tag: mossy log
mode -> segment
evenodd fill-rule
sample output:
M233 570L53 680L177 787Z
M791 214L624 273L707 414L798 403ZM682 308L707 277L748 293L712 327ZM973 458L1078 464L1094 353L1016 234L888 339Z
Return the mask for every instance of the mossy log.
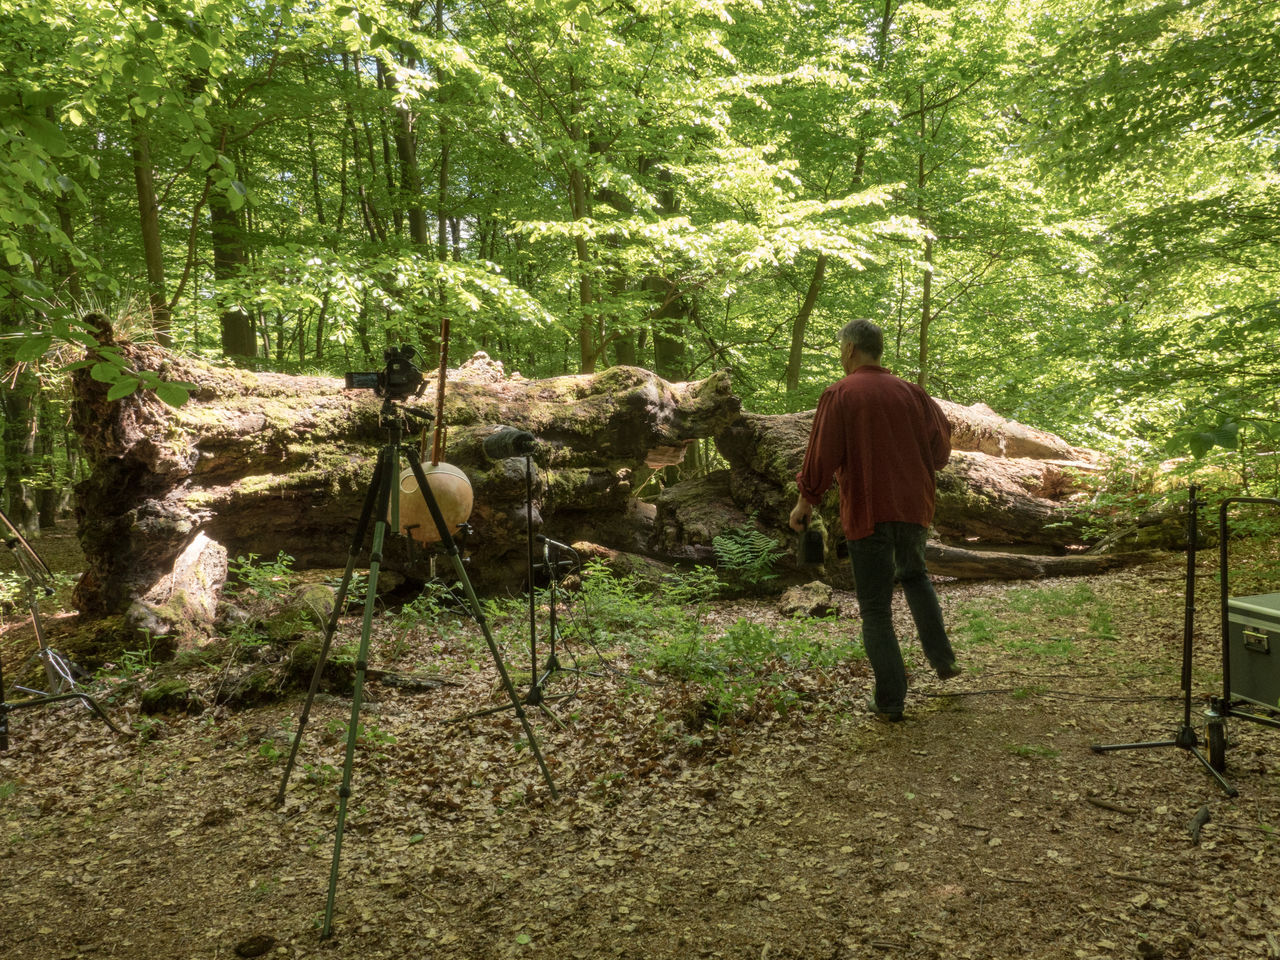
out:
M93 617L128 612L136 619L161 622L200 617L207 606L190 602L193 583L175 584L173 565L198 537L236 556L290 554L299 567L343 567L379 449L388 440L379 400L369 391L347 391L340 379L251 372L199 362L150 345L117 344L130 365L195 385L188 403L175 410L143 390L121 400L107 400L107 388L82 370L75 373L73 420L92 470L77 489L79 532L87 564L74 598L81 612ZM720 432L741 407L723 372L693 383L669 383L639 368L616 367L597 375L533 380L507 376L482 353L449 375L444 406L447 461L463 469L472 481L476 502L466 547L476 586L518 584L525 571L525 460L517 457L490 463L482 444L499 424L531 431L539 440L534 472L534 525L560 541L587 540L630 552L648 552L654 512L637 507L632 491L655 470L679 462L689 444ZM406 404L409 422L428 422L435 408L433 382L423 397ZM413 566L403 543L388 549L388 565ZM428 463L429 436L424 429L423 456Z
M935 526L942 537L999 544L1040 544L1054 549L1082 543L1081 514L1072 501L1086 489L1080 478L1097 471L1097 454L1071 447L1056 437L1007 420L1008 433L997 432L994 415L982 414L983 433L975 431L972 420L960 416L970 409L944 403L944 410L953 426L953 453L950 461L938 474ZM730 482L735 503L768 524L784 527L796 495L794 477L803 462L814 411L772 416L743 413L718 439L718 448L730 465ZM829 529L838 530L837 501L834 486L822 508ZM1071 459L1000 456L977 448L1070 455ZM1034 437L1034 443L1019 437Z
M953 454L939 474L930 565L934 573L960 578L1017 579L1042 576L1081 575L1150 559L1149 547L1177 548L1184 539L1175 510L1163 526L1142 543L1143 550L1103 554L1088 526L1091 481L1103 470L1099 453L1071 445L1053 435L999 417L980 404L970 408L939 400L952 426ZM775 536L780 544L791 548L794 538L786 524L797 493L794 478L803 461L814 411L780 415L740 414L717 439L718 449L730 466L722 475L665 489L658 504L659 530L701 531L710 512L704 501L703 490L727 488L732 507L722 512L727 521L717 534L751 517L757 529ZM849 584L848 564L835 556L840 533L837 495L833 485L820 509L829 536L825 573L830 582ZM811 576L813 572L797 568L792 578Z
M74 600L88 617L124 614L155 632L183 633L184 620L207 621L229 556L289 554L302 569L343 567L385 429L380 400L368 391L347 391L338 379L258 373L196 361L149 345L117 344L129 365L194 385L189 403L175 410L144 391L114 402L85 369L75 372L73 418L92 471L77 488L79 532L87 563ZM532 472L535 528L556 539L664 562L715 562L714 537L753 524L790 550L794 539L785 524L814 413L763 416L743 412L724 372L692 383L670 383L645 370L619 366L599 374L530 380L508 375L481 353L449 374L445 401L446 461L466 471L476 498L465 545L472 579L480 589L521 587L527 558L524 457L489 462L483 443L500 424L528 430L539 439ZM985 409L945 404L958 450L939 477L937 532L954 547L998 545L1054 557L1088 541L1073 502L1083 496L1081 478L1099 469L1096 457L1043 432L999 419ZM637 497L652 472L680 462L690 443L713 437L729 468ZM426 564L398 537L386 549L386 567L424 577ZM436 386L429 382L426 395L405 405L408 420L429 428ZM834 490L822 508L833 551L839 528ZM966 559L961 576L981 574L982 565ZM845 565L832 559L827 570L837 580ZM427 460L429 431L423 430L422 449Z

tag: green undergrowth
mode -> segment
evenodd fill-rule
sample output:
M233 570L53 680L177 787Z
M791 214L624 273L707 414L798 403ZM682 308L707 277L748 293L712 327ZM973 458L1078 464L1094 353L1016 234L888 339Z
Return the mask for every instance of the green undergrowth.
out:
M785 712L802 700L803 676L863 658L862 648L832 619L799 618L778 624L755 622L741 616L726 625L712 622L713 604L727 587L711 568L700 567L680 575L669 575L656 591L632 578L616 577L602 566L587 567L579 596L580 616L594 645L618 649L642 672L660 682L685 684L697 702L691 725L715 724L750 713L758 706Z
M957 610L955 631L962 643L998 648L1020 656L1063 660L1078 656L1084 643L1107 645L1116 639L1111 601L1101 596L1086 582L1066 586L1011 588L997 595L961 604Z

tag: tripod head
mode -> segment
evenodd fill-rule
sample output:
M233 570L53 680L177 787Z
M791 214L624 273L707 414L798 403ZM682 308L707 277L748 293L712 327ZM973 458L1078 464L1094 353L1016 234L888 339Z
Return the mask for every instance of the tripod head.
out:
M379 413L379 425L389 432L402 432L413 429L424 429L430 426L434 420L434 412L428 408L409 404L388 395L383 397L382 404Z

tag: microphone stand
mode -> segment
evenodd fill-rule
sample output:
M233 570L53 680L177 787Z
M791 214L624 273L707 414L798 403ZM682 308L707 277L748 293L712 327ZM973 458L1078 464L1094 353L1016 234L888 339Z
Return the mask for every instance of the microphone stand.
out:
M566 672L559 663L556 652L558 636L557 616L558 588L561 567L567 565L571 567L578 564L577 553L570 547L539 534L534 535L533 516L533 452L527 450L524 454L525 466L526 522L529 635L531 674L530 687L524 698L524 704L538 707L559 726L560 720L546 708L546 701L573 695L567 694L550 697L545 694L546 683L555 673ZM535 542L543 544L544 566L549 576L550 616L549 625L549 656L545 667L540 667L538 651L536 595L535 574L538 568L535 561ZM459 716L449 721L451 723L490 715L518 707L518 703L514 701ZM492 459L506 459L507 448L499 447L489 454ZM562 561L557 558L560 550L573 554L573 561ZM557 552L555 560L551 556L553 550Z
M581 673L581 670L566 670L559 662L556 651L556 645L559 638L557 620L560 573L563 566L569 569L580 565L580 560L576 552L571 547L541 535L536 538L543 546L543 568L548 572L549 614L548 636L549 652L542 676L538 677L536 670L536 653L535 657L535 681L533 689L540 691L554 674L565 672ZM563 561L559 559L561 550L573 556L571 560Z
M42 626L38 594L43 593L47 599L54 592L49 583L52 573L1 509L0 518L9 535L4 542L13 554L25 578L25 592L38 648L34 656L41 661L49 687L49 691L38 691L14 683L14 689L35 695L12 703L4 698L3 666L0 658L0 753L9 749L9 713L21 709L36 707L77 698L95 713L116 734L123 734L91 696L76 689L70 664L47 644Z
M1191 722L1191 700L1194 617L1195 553L1197 538L1197 511L1200 504L1196 497L1196 488L1193 484L1189 489L1188 516L1188 544L1184 609L1184 622L1181 678L1183 697L1183 715L1181 724L1171 740L1101 745L1092 745L1091 749L1097 753L1124 750L1176 747L1190 752L1212 776L1227 796L1238 796L1238 791L1221 774L1199 748L1200 740Z

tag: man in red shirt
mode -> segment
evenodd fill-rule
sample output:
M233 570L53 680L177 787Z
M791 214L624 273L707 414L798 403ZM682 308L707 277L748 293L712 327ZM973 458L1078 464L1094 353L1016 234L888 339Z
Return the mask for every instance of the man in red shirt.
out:
M802 530L833 479L838 478L841 522L848 544L863 627L863 643L875 677L875 687L867 706L882 719L901 720L907 686L904 663L892 620L891 607L895 578L901 583L927 659L942 680L960 674L925 563L924 549L935 503L935 472L949 460L951 428L940 408L921 387L898 378L879 364L883 349L883 331L870 320L856 319L840 331L841 360L846 376L826 389L819 400L802 469L798 475L799 497L789 519L792 529Z

